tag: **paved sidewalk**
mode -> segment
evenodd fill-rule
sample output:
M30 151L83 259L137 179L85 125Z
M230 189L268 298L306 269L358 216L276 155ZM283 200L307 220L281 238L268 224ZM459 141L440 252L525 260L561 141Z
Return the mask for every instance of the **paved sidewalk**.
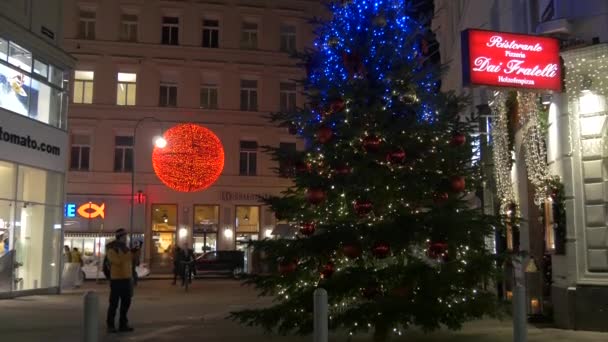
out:
M100 334L100 341L108 342L125 341L168 341L247 342L310 342L312 337L291 337L264 335L260 329L242 326L225 318L229 312L247 307L264 305L269 299L257 297L253 290L233 280L205 279L196 281L188 294L178 286L171 286L168 280L143 281L137 289L130 317L136 330L133 334L113 335ZM62 342L81 341L82 297L85 290L92 289L100 294L99 318L102 329L107 299L107 285L87 282L85 288L58 296L34 296L0 301L0 341L33 342ZM511 321L484 320L469 323L459 332L441 331L427 335L414 331L409 331L403 336L392 341L447 342L512 342ZM586 332L552 329L529 328L529 342L608 342L608 333ZM349 341L345 333L336 333L331 336L330 341ZM359 336L350 340L354 342L370 341L368 336Z

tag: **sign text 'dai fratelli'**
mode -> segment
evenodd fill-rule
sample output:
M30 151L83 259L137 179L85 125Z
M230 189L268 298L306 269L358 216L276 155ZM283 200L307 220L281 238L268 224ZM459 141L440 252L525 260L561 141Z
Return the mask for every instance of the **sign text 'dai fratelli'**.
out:
M463 65L463 79L465 86L474 85L479 85L561 91L562 87L561 69L558 40L551 38L491 31L471 29L462 32Z

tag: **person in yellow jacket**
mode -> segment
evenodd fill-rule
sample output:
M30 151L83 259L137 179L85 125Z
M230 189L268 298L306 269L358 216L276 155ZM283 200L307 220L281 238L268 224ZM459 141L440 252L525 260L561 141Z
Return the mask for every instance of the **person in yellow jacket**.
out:
M129 326L127 316L131 301L133 291L132 278L132 262L133 258L130 250L126 243L127 232L121 228L116 231L116 239L106 246L106 251L107 257L110 263L110 290L109 305L107 315L107 328L109 333L120 332L129 332L134 330ZM120 301L120 306L119 329L115 329L115 315Z

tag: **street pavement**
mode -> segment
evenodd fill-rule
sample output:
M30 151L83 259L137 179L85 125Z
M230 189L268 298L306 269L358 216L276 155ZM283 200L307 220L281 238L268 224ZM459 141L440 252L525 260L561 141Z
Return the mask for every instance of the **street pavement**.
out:
M260 329L242 326L237 323L225 319L229 312L245 308L265 305L270 302L268 298L258 298L252 288L241 286L238 281L223 279L197 279L187 294L181 287L170 285L170 280L152 280L142 281L136 291L130 315L131 324L137 329L134 333L106 335L104 321L107 305L107 284L86 283L84 288L60 295L25 297L0 301L0 341L20 342L47 341L69 342L82 340L83 293L90 290L99 294L100 342L154 341L257 342L289 342L312 341L310 336L301 337L265 335ZM511 321L482 320L466 324L463 330L457 332L441 331L426 335L416 331L410 331L390 341L408 341L431 342L445 341L458 342L512 342ZM608 333L586 332L533 327L529 326L529 342L549 341L554 342L608 342ZM330 335L330 341L371 341L367 335L349 339L343 331Z

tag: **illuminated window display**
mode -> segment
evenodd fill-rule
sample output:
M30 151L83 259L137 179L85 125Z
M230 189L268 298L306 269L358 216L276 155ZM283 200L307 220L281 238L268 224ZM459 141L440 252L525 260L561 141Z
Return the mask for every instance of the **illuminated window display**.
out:
M36 59L33 60L30 52L14 43L0 39L0 107L62 129L66 128L66 102L67 98L63 89L63 71L53 66Z
M152 238L151 261L152 267L171 267L172 263L172 253L176 243L177 213L177 205L173 204L152 204Z
M217 235L219 224L219 205L194 205L194 216L193 235L194 243L193 247L196 254L217 250Z

